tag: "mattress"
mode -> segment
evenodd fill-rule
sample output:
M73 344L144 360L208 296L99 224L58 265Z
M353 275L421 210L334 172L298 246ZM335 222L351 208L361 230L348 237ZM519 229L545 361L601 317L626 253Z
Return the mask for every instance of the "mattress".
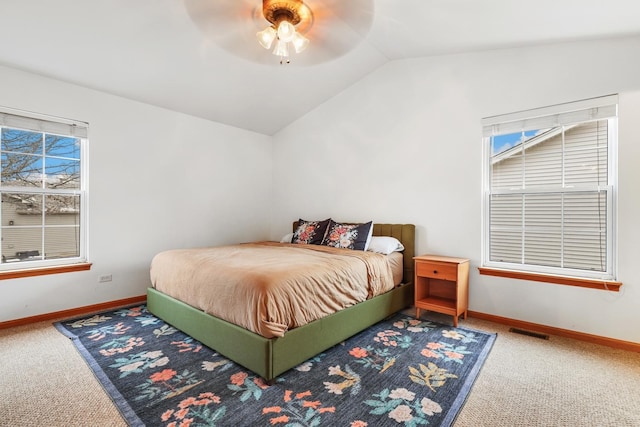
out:
M150 271L152 286L157 290L207 313L237 325L268 338L284 336L286 331L303 325L391 290L402 279L402 255L398 253L390 256L370 252L311 245L268 242L251 243L207 248L179 249L161 252L153 258Z

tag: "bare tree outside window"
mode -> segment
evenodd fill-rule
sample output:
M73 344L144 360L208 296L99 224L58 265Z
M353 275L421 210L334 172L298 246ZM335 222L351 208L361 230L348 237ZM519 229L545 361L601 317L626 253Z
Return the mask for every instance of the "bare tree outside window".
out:
M1 144L0 187L2 195L1 223L0 228L2 236L2 263L7 263L75 257L80 256L81 158L81 138L3 127L0 134Z

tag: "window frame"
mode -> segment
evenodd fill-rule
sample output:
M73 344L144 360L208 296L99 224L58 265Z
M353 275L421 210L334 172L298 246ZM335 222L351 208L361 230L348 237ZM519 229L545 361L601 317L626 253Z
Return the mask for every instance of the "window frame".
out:
M617 200L617 153L618 133L617 94L608 96L486 118L482 120L483 127L482 188L482 263L479 269L481 274L604 289L617 291L621 283L617 281L617 226L616 222ZM595 271L570 268L543 266L531 264L495 261L491 261L491 197L496 194L559 193L566 194L581 191L605 191L607 199L606 218L606 246L607 265L605 271ZM567 187L564 183L560 186L531 188L526 187L513 190L496 190L492 188L492 151L491 140L492 136L507 134L513 131L517 132L535 128L535 122L544 123L548 118L574 112L579 116L582 111L600 108L614 108L614 116L603 117L581 120L573 123L586 123L590 121L607 120L608 124L607 135L607 185L592 185L583 187ZM566 152L563 144L560 155L564 156ZM570 126L568 123L560 123L558 127ZM523 125L519 131L514 124ZM500 131L501 124L508 130Z
M53 194L74 195L79 196L79 230L78 255L63 258L30 260L15 262L0 262L0 280L5 279L87 270L92 266L88 261L88 162L89 156L88 123L79 121L19 110L4 107L0 107L0 132L5 128L38 133L42 134L43 140L46 135L55 135L77 139L79 143L79 160L80 186L76 189L61 189L51 190L45 186L37 187L0 186L0 194L9 193L35 194L44 196ZM40 227L43 233L48 226L44 221ZM0 232L1 237L3 230L8 228L3 223Z

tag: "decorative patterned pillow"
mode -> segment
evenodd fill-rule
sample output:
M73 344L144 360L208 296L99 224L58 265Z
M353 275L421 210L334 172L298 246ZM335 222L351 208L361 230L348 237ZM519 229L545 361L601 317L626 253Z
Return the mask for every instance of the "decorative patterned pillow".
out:
M372 232L373 226L372 221L360 224L342 224L331 220L325 236L322 242L322 245L333 247L360 250L366 250L367 243Z
M322 221L307 221L299 218L298 226L291 239L291 243L304 244L313 244L320 245L322 242L331 219L330 218Z

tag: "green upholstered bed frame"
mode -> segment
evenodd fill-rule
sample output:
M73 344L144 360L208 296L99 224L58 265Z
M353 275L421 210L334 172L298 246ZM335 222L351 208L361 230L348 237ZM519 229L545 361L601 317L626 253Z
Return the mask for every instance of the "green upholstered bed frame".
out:
M150 287L147 292L147 305L150 312L226 357L258 374L270 383L279 375L323 351L337 344L413 303L413 279L415 240L415 226L411 224L374 224L373 236L394 236L405 246L403 283L386 293L305 325L286 332L284 336L269 339L238 326L215 317L164 294Z

